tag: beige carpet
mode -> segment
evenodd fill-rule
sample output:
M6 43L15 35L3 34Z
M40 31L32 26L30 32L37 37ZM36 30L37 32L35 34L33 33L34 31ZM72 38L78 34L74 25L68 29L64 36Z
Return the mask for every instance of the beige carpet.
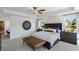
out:
M33 51L33 50L29 45L25 44L23 46L23 43L22 38L10 40L7 38L3 38L2 41L2 49L0 50L5 51ZM35 50L38 51L79 51L79 46L77 45L75 45L67 43L61 41L58 43L53 47L49 50L45 48L41 47Z

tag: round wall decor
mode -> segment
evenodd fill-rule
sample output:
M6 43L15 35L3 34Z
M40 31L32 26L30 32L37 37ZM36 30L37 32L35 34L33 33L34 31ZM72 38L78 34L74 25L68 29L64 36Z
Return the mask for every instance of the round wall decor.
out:
M29 30L31 27L31 22L29 21L24 21L23 23L23 27L25 30Z

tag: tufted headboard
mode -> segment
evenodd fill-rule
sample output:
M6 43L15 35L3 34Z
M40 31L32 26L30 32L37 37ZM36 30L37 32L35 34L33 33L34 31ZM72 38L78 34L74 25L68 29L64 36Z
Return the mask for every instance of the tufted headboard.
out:
M52 29L60 28L58 29L62 30L62 23L47 23L46 25L45 23L45 28L54 28Z

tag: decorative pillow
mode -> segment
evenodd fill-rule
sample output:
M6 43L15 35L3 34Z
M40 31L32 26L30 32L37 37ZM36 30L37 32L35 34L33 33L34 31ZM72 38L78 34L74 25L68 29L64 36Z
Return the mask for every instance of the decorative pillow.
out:
M62 31L58 29L60 28L56 28L56 33L60 33Z
M60 31L62 30L58 30L58 33L62 32Z
M51 30L45 30L43 31L50 32L54 32Z
M56 29L52 29L54 34L55 32L56 34Z
M44 29L44 31L49 32L53 32L52 29Z
M59 28L56 28L56 33L60 32L59 31Z

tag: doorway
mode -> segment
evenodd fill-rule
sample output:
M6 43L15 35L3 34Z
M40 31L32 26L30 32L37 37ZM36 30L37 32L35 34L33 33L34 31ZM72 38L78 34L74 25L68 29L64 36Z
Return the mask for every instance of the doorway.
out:
M4 21L0 21L0 31L1 35L4 34Z
M6 20L2 21L0 21L0 29L1 35L1 39L10 39L10 21Z

